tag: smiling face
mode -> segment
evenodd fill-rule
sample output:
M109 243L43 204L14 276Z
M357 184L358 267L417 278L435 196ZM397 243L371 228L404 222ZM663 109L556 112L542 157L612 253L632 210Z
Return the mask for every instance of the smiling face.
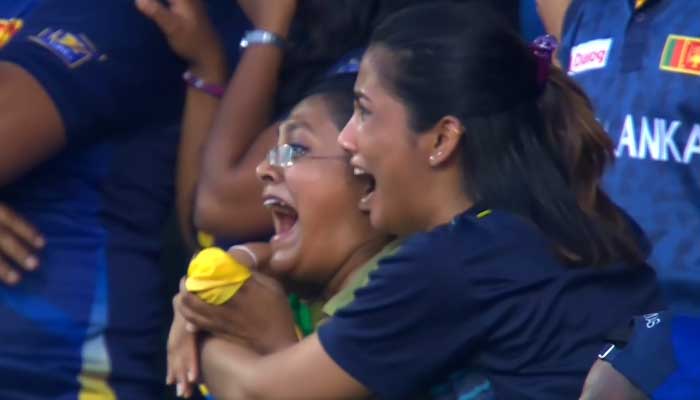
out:
M258 166L258 176L264 182L263 201L272 213L275 227L275 235L271 241L273 252L270 269L279 274L287 276L296 281L321 285L327 284L347 260L364 244L383 236L371 227L368 217L356 206L368 187L368 180L353 176L348 156L337 143L339 129L334 122L325 95L317 95L306 99L294 109L288 119L281 124L278 146L287 146L283 151L287 157L276 158L294 161L283 166L272 165L268 159Z

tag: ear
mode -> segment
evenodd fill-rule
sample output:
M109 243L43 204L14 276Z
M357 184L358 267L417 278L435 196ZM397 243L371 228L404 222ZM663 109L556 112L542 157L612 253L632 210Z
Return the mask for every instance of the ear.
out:
M436 167L441 165L457 154L461 137L464 133L464 128L461 123L456 117L450 116L445 116L437 123L427 135L423 135L428 142L424 143L428 156L428 160L431 167Z

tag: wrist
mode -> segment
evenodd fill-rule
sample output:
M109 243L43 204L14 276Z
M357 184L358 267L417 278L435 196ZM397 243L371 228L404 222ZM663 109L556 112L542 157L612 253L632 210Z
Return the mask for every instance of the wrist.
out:
M213 97L218 99L222 97L225 91L225 86L205 79L196 74L191 70L187 70L183 75L183 79L191 89L195 89L200 92L205 93Z
M256 269L257 267L259 257L248 247L243 245L236 245L231 247L228 251L231 256L241 263L247 266L251 269Z
M287 40L291 26L293 16L293 12L292 14L282 14L269 16L263 19L255 24L255 29L259 29L271 32L281 38Z
M228 80L227 63L223 57L219 55L205 55L200 58L201 62L194 61L189 64L188 70L199 78L211 84L222 85L226 84Z

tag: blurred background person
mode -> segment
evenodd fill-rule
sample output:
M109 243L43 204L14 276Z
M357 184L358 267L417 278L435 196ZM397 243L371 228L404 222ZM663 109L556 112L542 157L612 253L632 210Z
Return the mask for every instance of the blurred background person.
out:
M562 67L578 82L590 97L597 116L615 143L616 163L604 177L604 184L614 200L638 221L652 242L650 262L656 268L669 303L673 311L700 316L700 206L700 114L693 105L700 102L700 83L700 27L690 22L700 14L700 4L678 0L615 1L575 1L567 8L568 1L552 0L539 0L544 19L554 32L562 25L562 46L559 53Z
M680 0L588 0L538 0L539 9L548 31L563 38L559 55L562 68L579 83L591 99L597 116L615 144L616 163L604 178L604 184L613 199L637 220L651 241L650 263L656 268L667 302L675 314L672 326L673 348L664 351L674 358L680 367L657 392L652 393L654 380L627 369L623 370L634 383L643 385L646 394L655 398L695 398L700 391L700 369L697 362L700 308L700 114L700 26L694 22L700 15L700 3ZM662 351L647 344L643 350L628 350L634 354L655 354ZM660 364L649 360L648 369Z
M161 399L163 395L162 343L161 328L167 319L169 302L163 292L164 274L157 263L162 249L161 228L173 205L175 164L184 91L181 77L186 65L171 52L161 32L128 1L37 1L3 2L0 6L2 49L0 53L0 185L0 247L2 254L0 261L0 321L0 396L3 400L100 398L105 399ZM227 36L238 37L244 22L231 2L217 2L219 20L226 20ZM209 51L203 43L201 52Z

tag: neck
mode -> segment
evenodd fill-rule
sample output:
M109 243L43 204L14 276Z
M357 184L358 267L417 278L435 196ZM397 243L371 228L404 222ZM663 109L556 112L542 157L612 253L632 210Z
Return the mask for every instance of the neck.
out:
M431 230L448 223L456 216L473 206L473 201L468 198L462 189L463 185L461 175L452 171L443 171L443 173L432 178L432 188L424 191L423 202L428 212L423 221L423 227L427 230Z
M373 257L383 249L388 243L385 237L373 238L363 243L354 251L350 255L342 264L323 290L322 296L324 300L328 300L345 287L353 277L355 272L369 261Z

